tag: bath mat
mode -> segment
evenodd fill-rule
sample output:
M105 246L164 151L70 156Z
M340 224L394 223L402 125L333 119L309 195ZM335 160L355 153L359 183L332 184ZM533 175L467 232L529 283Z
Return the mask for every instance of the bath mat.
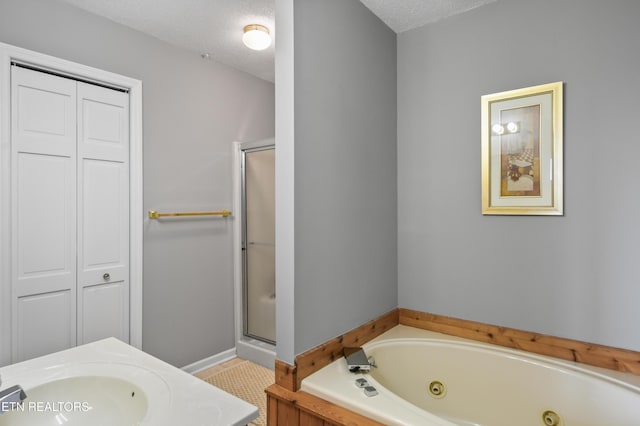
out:
M260 426L266 426L266 396L264 389L275 382L275 372L246 360L238 363L203 379L207 382L258 407L261 415L250 424Z

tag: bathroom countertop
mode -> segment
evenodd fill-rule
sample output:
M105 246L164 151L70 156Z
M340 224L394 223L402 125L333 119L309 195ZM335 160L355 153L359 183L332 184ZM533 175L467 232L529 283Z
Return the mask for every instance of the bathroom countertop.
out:
M59 380L74 377L102 377L117 378L134 384L145 392L148 408L141 424L154 426L183 424L188 425L234 426L245 425L258 417L258 408L175 367L114 338L102 340L0 368L3 389L16 384L20 384L29 396L29 389ZM64 395L59 398L64 401Z

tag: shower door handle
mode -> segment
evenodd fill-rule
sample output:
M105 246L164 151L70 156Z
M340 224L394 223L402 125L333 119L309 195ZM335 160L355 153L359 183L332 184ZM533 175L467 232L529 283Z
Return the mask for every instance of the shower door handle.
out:
M249 240L248 245L255 246L271 247L275 247L275 243L267 242L250 241Z

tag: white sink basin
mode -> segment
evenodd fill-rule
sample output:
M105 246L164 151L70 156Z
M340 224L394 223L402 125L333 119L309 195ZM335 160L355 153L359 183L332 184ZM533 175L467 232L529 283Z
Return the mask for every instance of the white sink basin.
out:
M28 398L14 411L0 415L0 426L10 425L49 426L77 425L98 426L129 426L133 425L158 426L195 425L244 426L259 416L257 408L189 374L114 338L109 338L0 368L3 389L16 385L22 386Z
M6 413L0 417L0 426L18 426L27 425L31 426L90 425L138 425L146 415L148 404L147 396L139 387L128 381L119 378L95 376L78 376L53 381L25 390L27 398L15 411Z

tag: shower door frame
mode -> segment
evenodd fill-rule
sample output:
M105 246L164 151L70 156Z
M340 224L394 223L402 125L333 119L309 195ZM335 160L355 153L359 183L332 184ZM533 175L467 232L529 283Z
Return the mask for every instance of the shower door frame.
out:
M275 360L275 346L276 342L263 339L259 337L246 334L246 326L245 279L246 274L245 267L245 222L244 179L244 152L257 150L276 149L274 137L252 142L234 142L233 185L234 232L234 294L236 349L238 356L258 363L271 369Z

